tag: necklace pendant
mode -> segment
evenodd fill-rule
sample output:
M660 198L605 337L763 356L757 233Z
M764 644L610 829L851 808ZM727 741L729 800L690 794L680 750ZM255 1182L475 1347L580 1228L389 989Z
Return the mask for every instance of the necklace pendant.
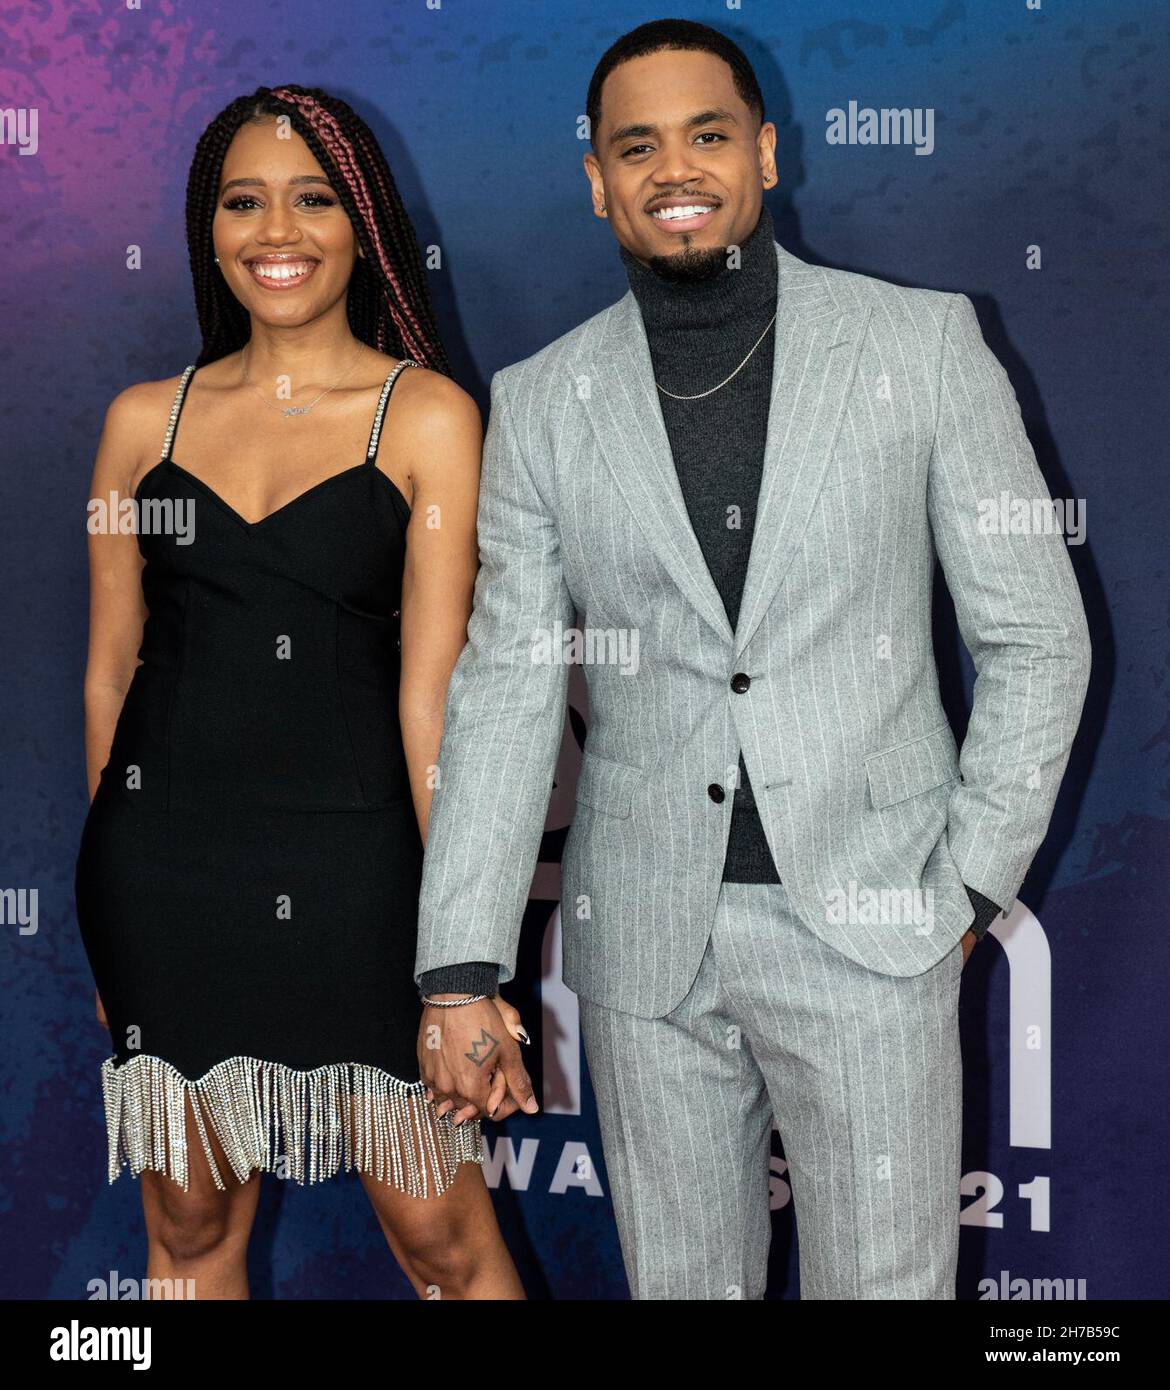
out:
M309 407L299 407L291 406L283 409L282 413L285 417L308 413Z

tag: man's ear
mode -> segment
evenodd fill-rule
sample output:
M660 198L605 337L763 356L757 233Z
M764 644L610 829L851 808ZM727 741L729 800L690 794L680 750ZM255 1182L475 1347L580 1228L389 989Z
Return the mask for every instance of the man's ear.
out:
M776 165L776 131L773 123L766 122L762 124L758 139L758 150L764 187L770 187L772 183L778 180L778 173Z
M599 217L605 217L605 204L604 191L599 162L591 150L583 155L583 165L586 176L591 186L591 198L595 215Z

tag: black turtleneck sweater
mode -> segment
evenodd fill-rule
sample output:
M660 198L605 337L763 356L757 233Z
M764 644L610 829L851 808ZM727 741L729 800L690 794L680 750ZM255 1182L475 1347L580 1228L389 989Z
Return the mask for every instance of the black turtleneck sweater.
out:
M689 518L734 632L747 571L764 460L774 354L778 272L772 218L765 207L755 228L740 249L739 259L705 282L683 283L664 279L622 248L618 249L645 326L655 379L666 391L687 396L707 391L730 375L763 335L744 367L723 388L697 400L677 400L659 391L663 419ZM780 883L741 753L722 881L757 883ZM422 976L423 992L495 993L499 974L496 963L472 962L441 967ZM981 939L1000 908L991 900L966 887L977 916L971 927Z
M740 249L738 259L709 280L684 284L663 278L622 248L620 254L645 327L661 409L688 516L734 632L736 627L751 547L763 467L772 379L777 303L777 266L771 217L765 207L755 228ZM763 829L741 752L723 881L765 883L780 881ZM676 400L666 391L689 397L710 390L733 372L758 341L747 362L725 386L697 400Z

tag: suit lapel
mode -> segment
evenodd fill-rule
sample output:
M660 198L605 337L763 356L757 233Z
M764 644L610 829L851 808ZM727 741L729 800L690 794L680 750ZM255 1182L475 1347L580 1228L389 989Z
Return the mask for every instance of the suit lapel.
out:
M687 512L664 425L643 323L632 290L611 309L603 351L577 367L578 381L585 377L585 405L602 452L618 486L657 555L696 610L728 642L733 635L721 597L707 567Z
M609 312L602 344L574 366L579 389L605 461L654 551L696 610L740 654L758 626L807 525L831 455L869 312L868 307L838 306L822 273L776 245L779 266L776 335L765 457L751 553L735 635L690 522L670 450L641 315L631 290Z
M834 448L870 311L868 305L837 304L822 273L776 246L780 262L777 329L765 454L750 557L735 633L735 656L741 655L757 629L799 545L816 502Z

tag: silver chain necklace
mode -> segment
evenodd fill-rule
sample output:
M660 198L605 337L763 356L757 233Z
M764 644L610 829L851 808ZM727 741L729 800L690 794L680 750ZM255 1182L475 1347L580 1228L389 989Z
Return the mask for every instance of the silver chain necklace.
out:
M669 391L659 383L655 381L658 390L673 399L680 400L694 400L703 398L714 393L726 385L742 370L772 327L778 314L777 310L755 343L741 362L726 378L715 386L706 391L691 395L680 395Z
M337 388L353 370L363 354L363 345L359 343L358 351L347 369L332 385L321 392L305 406L281 406L270 400L258 386L251 382L248 374L247 357L248 344L242 350L241 357L243 372L243 382L250 385L263 402L286 417L308 414L322 398Z

